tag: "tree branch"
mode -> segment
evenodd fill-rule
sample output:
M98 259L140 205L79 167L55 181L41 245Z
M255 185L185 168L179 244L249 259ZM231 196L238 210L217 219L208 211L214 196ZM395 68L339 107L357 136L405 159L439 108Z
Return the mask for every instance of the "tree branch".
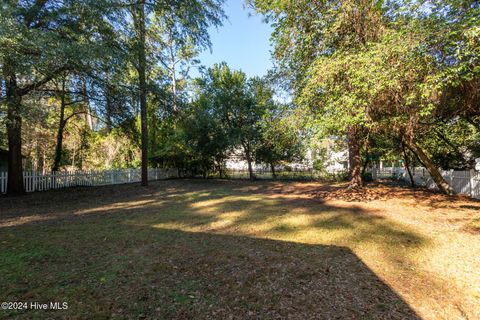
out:
M107 121L98 116L86 111L78 111L73 113L64 119L64 123L66 124L68 120L77 115L84 114L91 114L89 115L99 120L104 123L107 123Z
M18 89L16 93L19 96L23 96L47 83L53 79L60 73L69 69L70 67L66 65L63 66L55 70L51 74L47 75L43 78L35 82Z

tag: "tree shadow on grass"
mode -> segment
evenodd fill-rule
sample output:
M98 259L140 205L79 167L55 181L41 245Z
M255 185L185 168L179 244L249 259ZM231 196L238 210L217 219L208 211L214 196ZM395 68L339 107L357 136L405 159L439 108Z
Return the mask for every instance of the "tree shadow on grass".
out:
M53 317L118 318L222 319L420 319L402 298L372 272L350 249L338 246L312 245L239 236L187 232L148 226L141 227L118 223L111 229L91 227L95 229L95 236L88 238L81 232L64 232L50 238L34 238L37 248L57 247L57 251L47 253L41 250L39 254L24 259L23 266L29 273L13 273L13 265L2 267L2 299L8 301L68 301L70 309L63 311L42 311L10 312L6 315L30 318ZM18 253L25 258L25 252Z
M43 194L52 196L52 201L42 201L41 194L35 194L21 207L24 212L36 213L35 215L15 217L15 209L4 217L0 217L0 228L5 227L23 224L27 225L37 222L61 225L80 219L92 223L108 224L120 221L139 226L155 225L159 227L185 230L250 235L312 243L310 237L314 236L313 242L346 246L359 245L371 245L387 259L396 264L411 264L406 254L408 250L421 248L429 245L429 240L408 227L378 215L373 211L368 212L353 203L345 208L311 199L282 197L282 193L273 198L269 197L272 187L278 186L277 182L271 183L253 184L237 182L211 181L171 181L154 184L146 190L131 185L112 188L99 188L100 192L96 192L92 189L82 189L79 194L63 191Z
M438 303L452 285L422 270L422 258L427 257L432 239L414 227L390 218L371 206L367 208L355 203L326 202L314 197L305 196L295 183L224 181L184 181L153 182L148 188L131 185L50 192L29 195L20 204L8 199L0 199L0 211L5 203L12 208L0 213L0 244L7 234L13 235L6 242L30 239L32 250L37 250L37 243L49 243L66 242L65 252L74 252L88 262L86 269L97 268L101 278L108 280L117 270L126 268L124 259L130 261L129 267L143 274L152 259L159 263L154 269L161 273L169 265L160 261L166 255L157 258L144 250L157 250L152 244L159 244L159 238L169 235L165 241L171 248L160 247L163 251L188 265L203 259L197 256L198 245L191 247L181 239L189 239L189 231L223 239L221 235L238 235L233 239L267 238L274 240L297 242L298 248L321 247L347 248L363 259L381 277L403 294L408 294L410 302L418 300L417 307L434 294L433 300ZM207 259L216 259L220 251L227 256L233 241L225 241L225 250L207 248L200 250ZM174 307L172 313L161 313L167 318L192 318L191 304L185 309ZM192 275L192 279L169 284L169 290L177 286L194 287L199 280ZM70 260L79 262L81 267L84 263L68 254L61 260L81 275L83 271L70 264ZM181 292L172 294L180 304L196 300ZM238 295L223 294L243 305L252 303L244 302L241 291ZM137 284L128 281L122 290L137 292ZM238 307L228 306L226 313L217 309L218 319L230 312L235 313ZM177 263L179 280L190 272L181 268L182 263ZM240 273L250 272L241 265L236 269ZM187 231L184 236L176 237L176 230ZM108 294L99 292L100 296L108 303ZM4 251L16 255L18 247ZM423 295L416 286L429 289ZM254 313L250 317L268 318L269 313L261 317ZM287 250L283 258L287 260L291 252ZM209 301L221 300L216 294ZM215 283L213 291L222 292ZM306 188L313 188L316 184L306 184ZM366 316L350 316L352 318L370 318ZM76 279L77 283L84 284L84 279ZM47 258L57 263L59 258ZM289 272L296 276L293 266ZM162 301L170 301L167 294ZM214 318L215 314L203 310ZM162 279L166 284L172 279ZM140 310L149 309L144 304ZM336 318L332 315L321 318ZM143 290L149 292L147 284ZM112 315L106 310L107 318ZM28 216L36 216L29 221ZM152 228L161 232L152 232ZM50 265L43 265L49 270Z

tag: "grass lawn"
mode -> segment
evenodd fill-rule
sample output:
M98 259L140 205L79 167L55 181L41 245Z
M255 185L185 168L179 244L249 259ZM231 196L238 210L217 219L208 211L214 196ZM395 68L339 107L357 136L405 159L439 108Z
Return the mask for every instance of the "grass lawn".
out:
M100 319L104 318L191 319L480 319L480 232L477 227L480 216L480 202L458 197L449 197L398 187L371 185L363 192L345 193L336 185L307 182L169 180L154 182L146 189L135 184L110 187L70 189L31 194L21 198L0 198L0 301L41 302L68 302L67 310L0 311L0 318L55 318Z

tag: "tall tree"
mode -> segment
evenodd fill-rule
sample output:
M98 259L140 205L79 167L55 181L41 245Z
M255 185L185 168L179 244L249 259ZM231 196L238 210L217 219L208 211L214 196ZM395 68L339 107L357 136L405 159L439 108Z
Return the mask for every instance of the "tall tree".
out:
M135 44L135 55L137 60L136 67L138 75L138 84L140 107L141 137L141 186L148 186L148 139L147 116L147 88L146 75L147 71L146 42L146 20L145 1L141 0L132 11L132 17L133 19L135 32L137 40Z
M63 140L64 132L66 124L65 115L65 111L67 102L66 95L67 97L66 86L68 79L64 74L60 81L61 82L59 90L60 105L59 120L56 145L55 149L54 162L52 167L52 171L55 172L59 170L61 159L63 147Z
M149 88L153 81L149 76L153 65L162 63L167 66L167 61L155 61L163 56L154 53L169 48L163 48L162 38L154 33L149 35L147 31L157 29L151 24L163 24L169 36L170 53L169 57L172 57L174 46L173 42L183 43L190 39L191 46L209 47L210 43L207 29L211 25L216 26L220 25L224 16L221 8L222 0L189 0L185 1L171 0L162 1L158 0L148 2L141 0L131 8L132 17L135 37L134 42L134 65L138 74L138 86L140 106L141 139L142 159L142 185L146 186L148 182L148 136L147 107ZM173 105L175 110L177 105L175 55L170 70L173 92ZM152 50L152 46L157 49Z
M207 106L205 108L210 110L209 114L219 120L225 128L233 147L242 150L243 156L247 163L250 179L255 179L255 175L253 167L255 152L255 147L260 137L260 121L267 107L263 100L263 93L259 91L260 87L258 79L252 79L248 80L245 74L240 71L232 70L224 63L220 64L216 64L208 70L204 78L198 80L199 95L197 99Z
M276 55L285 74L289 75L299 104L309 109L320 131L348 137L351 175L351 186L359 185L360 142L365 132L383 130L389 134L393 131L424 164L440 189L446 193L453 193L452 189L443 178L430 154L420 142L423 136L428 135L429 127L440 120L438 116L451 123L458 116L470 115L475 119L478 91L474 88L478 80L478 31L479 7L478 2L449 0L428 2L420 1L342 1L338 3L293 1L266 1L258 0L252 2L256 9L275 22L274 40L276 45Z
M269 165L273 177L276 178L276 174L275 167L283 163L289 163L302 160L303 151L302 136L296 121L294 121L293 116L287 106L282 106L275 102L273 108L268 109L260 121L260 137L255 149L255 159L259 162L265 163Z
M109 0L96 1L88 0L57 2L59 1L40 0L42 1L8 1L3 3L0 13L0 61L6 89L6 94L2 102L7 106L7 125L9 156L7 194L15 195L24 193L22 161L22 129L23 99L46 84L66 70L78 69L91 62L87 57L93 57L101 52L100 48L106 49L102 36L111 31L108 17L109 13ZM103 53L111 51L107 49Z
M275 27L273 38L275 45L274 55L279 61L284 74L289 75L292 87L297 98L297 103L307 106L315 117L325 122L331 127L338 124L334 130L337 135L347 135L351 179L349 187L358 187L362 186L360 153L362 142L365 122L362 101L351 99L337 99L336 91L348 91L351 85L347 76L338 74L335 84L329 85L329 81L324 77L311 78L309 72L313 69L326 69L331 68L331 56L341 57L342 53L359 51L366 47L367 43L377 40L383 32L384 24L381 5L384 1L370 1L364 0L358 1L348 0L336 2L286 1L274 1L254 0L250 2L257 11L265 15L268 20L273 22ZM331 117L332 111L346 103L348 107L343 108L342 121L337 123L338 118ZM306 99L303 91L306 84L314 88L316 94L309 96L315 99ZM343 62L348 65L348 59Z

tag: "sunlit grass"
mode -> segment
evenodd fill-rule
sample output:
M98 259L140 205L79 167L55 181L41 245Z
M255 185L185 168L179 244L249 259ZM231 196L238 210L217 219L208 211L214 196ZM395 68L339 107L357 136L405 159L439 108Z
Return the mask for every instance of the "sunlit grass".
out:
M479 300L480 279L476 278L474 268L479 264L474 255L475 249L480 247L479 238L470 233L462 233L463 228L451 230L440 217L454 218L461 222L462 214L472 220L471 209L463 209L459 203L436 201L434 207L410 196L396 197L370 202L321 201L309 195L308 190L322 187L312 182L303 184L224 182L176 181L155 184L147 190L130 186L80 191L77 197L73 194L51 193L55 200L47 200L38 194L27 197L26 202L8 205L9 210L0 222L1 262L3 299L67 300L73 302L65 315L89 318L127 317L132 314L146 314L153 318L204 318L232 314L248 316L250 311L261 317L271 313L286 318L290 311L278 308L280 301L307 318L322 308L333 317L338 313L335 308L310 301L326 301L341 294L356 300L354 308L341 311L344 317L358 317L361 310L372 313L372 317L395 318L394 310L408 319L412 310L427 318L453 317L464 313L475 317L479 312L475 306ZM11 313L7 314L43 319L45 312ZM302 290L303 286L312 286L307 293ZM305 306L295 310L294 304Z

